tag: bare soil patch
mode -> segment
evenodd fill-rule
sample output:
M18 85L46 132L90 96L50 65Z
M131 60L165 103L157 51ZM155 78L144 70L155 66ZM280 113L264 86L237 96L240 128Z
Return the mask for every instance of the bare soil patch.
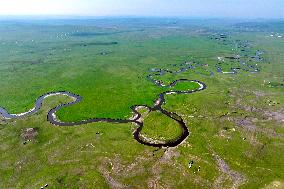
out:
M106 181L109 185L111 188L118 189L127 188L127 186L123 184L118 181L113 177L111 176L112 172L113 171L108 170L109 165L113 165L112 164L110 161L110 159L106 158L108 159L103 160L103 162L101 166L100 165L99 169Z
M280 181L275 180L275 181L272 182L263 188L264 189L283 189L284 187L284 183Z
M38 134L37 129L33 128L27 128L23 130L21 135L22 139L26 141L29 140L35 140Z
M275 112L271 111L264 111L264 115L270 120L274 120L278 122L284 123L284 110L280 110Z
M225 177L228 176L231 181L232 181L232 185L231 188L235 189L239 188L240 185L244 184L246 180L244 176L238 172L231 169L230 168L223 159L221 159L219 155L215 154L214 155L214 159L215 159L218 166L218 168L222 174L217 178L214 184L214 188L222 188L222 185Z

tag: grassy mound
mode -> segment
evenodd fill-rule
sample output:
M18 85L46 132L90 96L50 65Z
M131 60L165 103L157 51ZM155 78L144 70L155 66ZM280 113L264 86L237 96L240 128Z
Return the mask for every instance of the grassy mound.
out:
M180 127L179 123L168 117L160 112L151 112L144 120L144 126L141 132L142 135L150 139L162 141L169 141L173 140L177 138L182 134L182 130Z

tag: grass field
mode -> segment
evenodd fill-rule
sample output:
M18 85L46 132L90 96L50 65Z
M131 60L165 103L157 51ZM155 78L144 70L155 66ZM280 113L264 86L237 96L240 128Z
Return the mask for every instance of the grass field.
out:
M258 21L254 22L205 20L167 19L121 19L75 20L0 21L0 106L12 113L21 113L32 108L37 97L51 91L69 91L84 97L80 103L60 110L56 116L63 121L78 121L91 118L129 119L132 115L130 107L134 105L146 105L152 107L159 94L171 90L192 90L200 87L194 83L182 82L173 87L159 87L147 78L153 68L176 71L186 67L185 62L192 62L194 68L178 73L169 73L153 77L167 84L179 79L198 80L208 85L205 90L190 94L178 94L165 95L166 101L162 109L179 114L189 128L190 135L182 144L174 148L154 148L139 144L133 137L132 132L137 126L133 124L94 123L75 127L61 127L55 126L46 121L47 112L58 104L71 101L67 96L53 96L46 99L40 112L22 119L0 120L0 188L39 188L48 183L48 188L247 188L283 188L284 182L284 121L284 38L271 37L271 32L284 36L284 21ZM179 136L181 131L176 123L159 112L151 112L147 117L147 110L140 110L144 116L144 127L141 133L149 138L167 141ZM232 67L247 67L241 64L242 60L259 68L259 72L239 70L237 74L221 74L216 67L221 66L224 72L230 72ZM260 49L263 60L256 61L255 54ZM214 39L222 34L227 34L226 40ZM235 59L222 58L242 55L239 61ZM33 134L28 132L27 128L33 128ZM189 161L193 161L193 165L189 169Z
M141 134L147 136L145 137L150 138L154 140L165 141L170 140L168 141L173 140L181 135L182 131L180 128L179 124L161 113L162 112L153 112L148 115L144 121L144 127Z

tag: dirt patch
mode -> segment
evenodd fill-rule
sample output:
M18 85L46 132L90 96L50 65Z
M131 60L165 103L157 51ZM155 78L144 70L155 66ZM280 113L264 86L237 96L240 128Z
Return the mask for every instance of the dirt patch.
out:
M152 160L150 157L151 157L151 153L147 153L136 157L132 162L123 162L118 154L113 158L112 159L108 158L104 158L100 167L100 171L105 178L107 182L110 186L112 188L133 188L118 181L118 178L130 178L144 173L145 171L145 167L141 166L141 165L146 163Z
M267 96L267 94L263 92L259 91L255 91L252 93L254 93L256 97L262 97Z
M244 118L238 119L234 119L233 117L233 122L237 123L235 124L247 130L252 132L257 130L257 127L253 124L252 119L253 118L246 117Z
M113 188L118 189L122 188L126 188L127 186L120 183L110 176L111 175L107 172L102 171L102 173L109 185Z
M139 165L144 162L145 162L150 159L143 156L138 156L132 163L124 165L125 164L121 163L121 160L119 156L116 156L113 161L111 161L112 168L112 172L113 174L117 174L126 176L135 175L141 172L143 172L143 169L139 168Z
M257 118L249 117L243 117L245 118L239 117L229 117L227 116L223 118L225 118L229 121L230 121L234 123L239 127L243 129L242 136L243 134L243 140L248 140L251 145L255 146L262 145L262 144L257 138L257 134L260 133L266 134L267 136L272 137L276 136L276 133L271 130L268 132L269 129L264 129L256 126L255 124L258 120ZM234 131L236 131L234 127L233 129L226 129L219 131L219 136L228 140L231 139L232 133Z
M284 187L284 183L276 180L272 182L263 188L264 189L283 189Z
M109 170L108 169L109 166L112 166L112 164L110 160L111 159L105 159L102 164L99 168L100 171L103 176L108 184L109 184L110 187L116 189L127 188L127 186L114 179L111 175L111 171Z
M168 183L161 175L163 172L164 166L169 167L167 166L173 167L174 171L177 172L181 171L181 167L177 162L176 158L180 156L180 154L176 148L161 148L154 151L149 151L138 156L134 160L130 162L124 162L118 154L113 158L104 158L100 167L100 171L111 188L132 188L133 186L122 183L120 179L125 178L130 179L138 175L143 175L147 172L146 182L135 187L138 188L148 188L152 189L165 188L163 189L170 188L174 188L171 183ZM152 164L153 161L153 165L148 168L144 165Z
M224 178L229 177L229 178L232 182L232 184L231 188L235 189L239 187L240 185L244 184L246 180L244 176L238 172L230 169L230 168L223 159L219 158L221 157L216 154L213 154L215 160L218 166L219 171L221 172L221 175L216 179L214 184L214 188L223 188L222 186L224 179Z
M160 154L162 150L163 151L162 154L159 159L156 160L152 167L152 171L151 171L153 176L152 177L148 179L148 188L151 189L162 189L160 188L166 189L175 188L175 186L171 184L174 184L166 181L161 175L163 172L163 166L170 167L171 167L173 172L184 172L181 165L177 162L176 158L180 156L180 154L177 149L178 147L175 148L161 148L160 150ZM188 175L185 173L182 175L185 177Z
M156 179L152 179L148 181L148 188L151 189L158 189L159 187L159 178L154 178Z
M180 153L175 150L177 149L173 148L168 148L160 159L161 164L162 163L166 163L170 162L173 158L181 156L180 155Z
M268 137L275 138L275 137L282 138L284 135L276 132L276 131L270 128L266 128L264 124L265 124L268 119L268 121L273 120L277 120L282 123L281 120L282 116L284 116L284 114L280 112L274 113L276 112L268 112L267 110L267 114L266 117L269 115L270 118L265 119L265 116L263 119L259 119L254 117L244 116L246 117L231 117L228 115L223 116L222 118L223 120L227 120L234 123L239 127L243 129L248 132L245 133L249 135L249 138L252 144L260 144L256 139L255 134L258 133L262 133L268 136ZM218 133L220 137L230 139L227 130L222 130ZM260 126L256 126L256 122L259 125L263 125L262 127Z
M227 120L234 123L238 126L248 131L254 132L258 130L257 129L256 125L254 125L254 122L257 121L256 118L248 117L231 117L227 115L225 116L223 116L222 119Z
M260 107L256 107L259 102L262 103L259 101L257 101L263 97L268 96L269 94L259 91L254 91L252 92L255 96L256 98L255 99L251 101L252 103L253 101L254 105L250 105L242 103L243 99L244 98L238 94L242 94L244 96L251 94L252 93L248 91L240 91L234 90L231 92L230 90L230 96L234 98L235 100L235 108L238 108L246 111L247 112L255 113L260 115L269 120L273 120L282 123L284 122L284 110L283 108L277 111L274 111L270 110L267 106L266 108L264 107L258 108ZM271 100L268 100L269 106L275 106L280 104ZM242 124L241 122L241 125L248 125L248 123L247 123Z
M274 112L270 111L265 111L264 114L269 120L274 120L278 122L284 123L284 110L282 110Z
M220 130L218 134L219 137L229 140L231 139L231 134L232 133L228 132L228 130Z
M29 140L35 140L38 134L37 129L33 128L27 128L23 130L21 135L22 139L26 141Z

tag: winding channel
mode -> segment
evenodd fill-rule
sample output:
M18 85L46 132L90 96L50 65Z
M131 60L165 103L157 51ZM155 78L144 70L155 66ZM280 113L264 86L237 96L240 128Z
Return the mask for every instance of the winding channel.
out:
M0 106L0 115L6 119L16 119L23 118L30 115L37 113L41 109L44 99L51 96L60 95L64 95L72 98L72 101L68 103L60 104L48 111L47 120L52 124L58 126L77 126L90 123L102 122L113 123L134 123L138 126L133 133L134 138L141 144L154 147L174 147L182 143L189 135L189 130L181 116L176 113L167 111L161 106L166 102L165 97L166 95L177 94L189 94L205 90L207 86L203 83L197 80L193 80L183 79L176 80L166 86L161 80L157 80L153 77L162 76L168 73L173 74L178 74L189 70L193 70L199 67L203 67L205 65L194 62L184 62L178 66L180 66L179 70L173 71L166 69L151 69L152 74L148 75L146 78L159 87L163 87L169 89L165 92L159 94L157 99L154 101L154 105L150 107L146 105L135 105L130 107L133 113L132 118L126 119L97 118L93 118L76 122L64 122L59 120L56 116L56 112L63 108L76 104L82 101L82 97L81 96L67 91L51 92L45 94L37 98L34 108L26 112L18 114L11 114L6 110ZM141 113L139 113L139 108L146 108L149 114L151 112L157 111L165 115L173 120L177 122L182 130L182 134L178 137L169 141L156 141L144 137L141 134L144 124ZM186 82L195 83L199 85L198 89L182 91L171 90L171 88L181 82ZM260 72L258 67L249 65L242 61L242 65L247 67L249 69L244 69L239 67L231 68L231 72L227 73L237 74L237 70L242 70L248 72ZM214 72L207 70L208 74L200 73L202 72L195 71L195 73L208 76L213 76ZM256 55L254 56L257 60L261 60L261 56L263 52L257 51ZM221 67L217 63L217 72L222 73L226 73L228 72L223 72ZM250 71L251 68L254 71Z
M181 117L174 112L170 112L162 108L162 106L165 102L165 95L176 94L189 94L200 91L206 89L206 85L200 81L183 79L176 80L171 83L167 85L164 84L160 81L155 80L152 76L157 75L163 75L165 72L161 69L157 74L147 76L152 82L158 86L162 87L166 87L170 88L173 87L180 82L187 82L196 83L199 85L199 89L184 91L177 91L169 90L165 92L159 94L152 107L145 105L135 105L131 107L133 114L132 118L128 119L121 119L99 118L92 118L87 120L83 120L78 122L64 122L59 120L56 116L56 112L63 108L79 103L82 99L81 96L67 91L51 92L45 94L37 98L34 108L26 112L18 114L11 114L4 108L0 107L0 115L6 119L18 119L26 117L36 113L41 109L43 101L48 97L58 95L64 95L72 98L72 101L68 103L60 104L48 111L47 120L52 124L58 126L77 126L90 123L102 122L113 123L135 123L138 127L133 133L134 138L141 144L154 147L174 147L178 145L184 141L189 135L189 131L186 125ZM141 136L141 132L144 124L141 118L142 115L138 112L140 107L148 108L149 112L154 111L158 111L167 116L173 120L177 122L182 130L182 134L177 138L173 140L165 142L159 142L148 140Z

